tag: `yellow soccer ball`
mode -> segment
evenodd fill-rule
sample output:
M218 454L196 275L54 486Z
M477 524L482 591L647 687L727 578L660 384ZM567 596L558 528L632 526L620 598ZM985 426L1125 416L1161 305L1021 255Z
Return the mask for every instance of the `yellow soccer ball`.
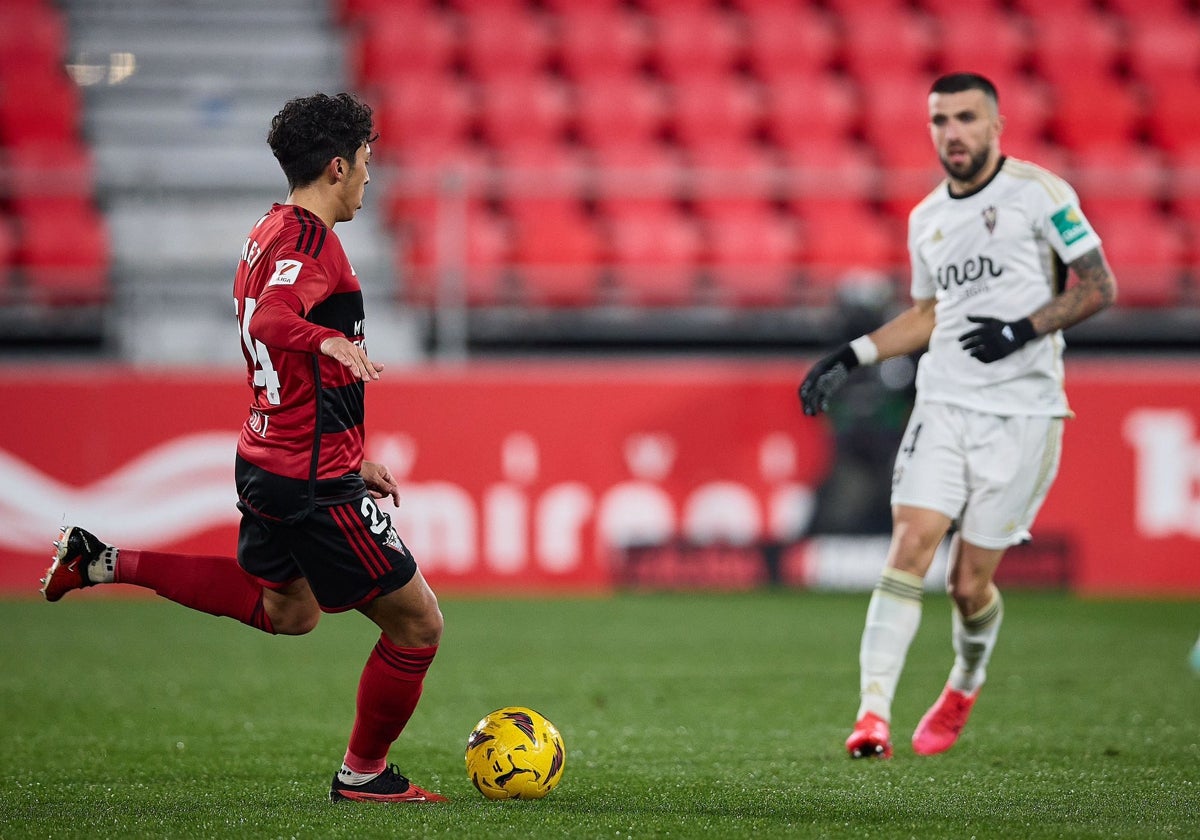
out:
M561 779L565 760L565 749L562 737L555 726L538 712L528 708L514 706L496 710L481 719L469 736L465 755L467 772L476 788L488 799L530 799L543 797L553 789Z

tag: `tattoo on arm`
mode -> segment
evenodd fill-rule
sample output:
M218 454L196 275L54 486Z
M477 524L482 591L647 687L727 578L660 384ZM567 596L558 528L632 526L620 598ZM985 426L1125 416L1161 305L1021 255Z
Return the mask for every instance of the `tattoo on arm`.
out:
M1076 259L1070 266L1078 281L1032 315L1031 320L1039 335L1067 328L1088 318L1111 305L1116 297L1116 284L1111 271L1101 249L1096 248Z

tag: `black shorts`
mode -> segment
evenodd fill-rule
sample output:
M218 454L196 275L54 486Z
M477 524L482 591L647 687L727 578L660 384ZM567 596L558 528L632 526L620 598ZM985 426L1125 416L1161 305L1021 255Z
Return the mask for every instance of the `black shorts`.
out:
M316 505L302 518L284 521L263 518L243 503L239 505L243 513L239 534L238 559L242 568L268 588L277 589L301 577L305 577L324 612L339 612L357 607L381 595L400 589L412 579L417 569L414 558L397 534L389 517L368 494L356 499L330 505Z

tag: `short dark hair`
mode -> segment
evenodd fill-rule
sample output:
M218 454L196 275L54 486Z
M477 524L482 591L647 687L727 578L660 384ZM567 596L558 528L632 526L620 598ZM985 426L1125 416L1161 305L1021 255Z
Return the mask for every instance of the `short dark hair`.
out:
M957 72L940 76L933 83L929 92L942 94L959 93L971 90L978 90L982 92L998 107L999 101L999 96L995 85L987 78L980 74L969 72Z
M333 96L317 93L310 96L291 99L272 120L266 140L287 178L289 189L306 186L317 180L330 160L335 157L346 158L353 166L358 148L375 139L371 108L348 92Z

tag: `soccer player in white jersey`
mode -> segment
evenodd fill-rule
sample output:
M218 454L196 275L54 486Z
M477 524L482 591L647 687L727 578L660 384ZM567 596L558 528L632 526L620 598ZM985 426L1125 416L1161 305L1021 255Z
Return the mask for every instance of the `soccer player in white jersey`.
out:
M1116 298L1116 284L1098 238L1081 211L1075 191L1061 178L1033 164L1004 156L999 148L1003 123L994 84L975 73L955 73L936 79L928 97L930 135L947 178L910 213L908 238L912 305L874 331L844 345L812 366L799 390L805 414L820 414L854 367L925 350L918 367L916 402L894 468L892 494L893 531L884 570L870 600L860 651L861 704L846 749L852 757L891 757L891 706L906 656L920 622L923 582L940 543L953 526L946 585L953 602L952 639L955 658L944 690L916 727L912 740L914 752L928 756L948 750L956 741L978 696L1003 617L1002 599L992 579L1007 547L1023 542L1057 472L1063 419L1071 415L1063 391L1062 331L1108 307ZM1068 266L1076 281L1067 284Z

